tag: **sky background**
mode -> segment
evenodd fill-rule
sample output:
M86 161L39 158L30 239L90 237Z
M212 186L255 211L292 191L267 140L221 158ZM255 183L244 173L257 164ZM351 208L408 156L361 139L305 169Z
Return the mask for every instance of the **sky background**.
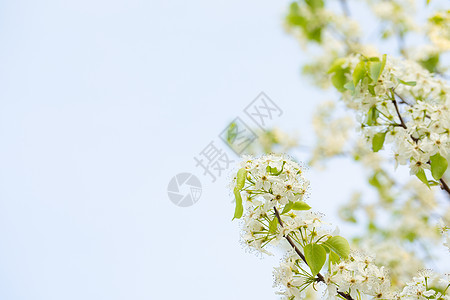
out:
M236 1L95 1L80 0L76 1L0 1L0 8L0 188L0 300L137 299L278 299L272 288L272 267L278 263L279 257L261 259L246 252L239 242L239 225L231 220L234 209L227 187L228 174L213 183L196 168L193 158L212 141L226 149L217 136L262 90L285 111L275 124L287 131L298 131L304 143L311 142L311 114L318 103L329 98L300 77L300 66L304 59L297 41L283 31L282 20L289 1L258 0ZM311 205L326 214L329 221L339 225L335 209L357 187L364 184L360 169L344 160L332 162L326 172L311 170L309 175L312 185ZM181 172L195 173L202 182L203 192L200 201L190 208L176 207L167 197L167 185L172 177Z

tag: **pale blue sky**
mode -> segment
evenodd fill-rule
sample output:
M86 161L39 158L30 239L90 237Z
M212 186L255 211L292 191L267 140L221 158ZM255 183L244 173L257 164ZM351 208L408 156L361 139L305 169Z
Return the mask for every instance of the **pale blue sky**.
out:
M288 130L298 129L307 143L312 109L327 97L314 89L298 75L302 59L298 43L283 31L282 20L288 1L257 0L241 1L92 1L1 1L0 9L0 162L0 300L135 299L276 299L272 287L272 268L279 258L261 260L245 251L239 244L238 224L230 222L234 209L227 191L225 176L213 185L199 175L205 187L200 201L191 208L178 208L169 201L165 190L170 178L180 172L196 172L193 159L261 91L265 91L285 112L277 125ZM356 174L357 168L338 161L328 173L311 172L314 206L328 214L330 221L338 222L333 209L352 191L352 185L362 185L362 176L355 176L353 182L345 181L343 174ZM320 187L319 181L328 183L326 189Z

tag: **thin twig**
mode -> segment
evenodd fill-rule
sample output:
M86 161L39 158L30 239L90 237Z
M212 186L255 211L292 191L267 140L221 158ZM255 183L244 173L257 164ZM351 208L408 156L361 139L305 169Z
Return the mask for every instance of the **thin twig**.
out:
M395 93L393 88L391 88L392 98L397 114L401 122L401 126L405 129L407 129L407 127L405 124L399 111L397 103L395 99L395 96L399 97L402 101L404 101L399 94ZM450 188L443 178L440 179L441 185L441 189L444 190L450 195ZM417 143L418 139L414 138L411 134L411 138Z
M308 264L305 257L301 251L299 249L292 239L289 235L284 235L284 236L289 243L304 262L308 265ZM281 227L284 227L281 217L276 207L274 207L275 214ZM343 297L348 300L353 300L353 299L350 294L338 291L336 292ZM319 282L324 282L325 284L325 280L323 276L319 273L318 272L316 281Z
M401 126L405 129L407 129L407 127L403 120L403 119L399 111L399 110L396 99L395 100L395 96L393 88L391 88L392 96L392 100L395 107L396 111L401 123Z
M443 178L440 179L441 185L441 189L445 190L446 192L450 194L450 188Z

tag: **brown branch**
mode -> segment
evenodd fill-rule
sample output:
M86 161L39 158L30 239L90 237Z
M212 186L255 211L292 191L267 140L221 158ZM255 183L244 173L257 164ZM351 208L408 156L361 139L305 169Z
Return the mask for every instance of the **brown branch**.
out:
M395 97L396 96L400 98L404 103L406 103L402 97L399 94L395 93L393 88L391 88L392 98L393 103L395 107L397 114L401 122L401 126L405 129L407 129L407 127L404 122L400 113L398 107ZM450 195L450 188L443 178L440 179L441 185L441 189L444 190ZM418 139L416 138L414 138L411 134L411 138L417 143Z
M440 179L441 185L441 189L445 190L450 196L450 188L443 178Z
M395 100L395 96L393 88L391 88L392 98L393 103L395 107L396 111L401 123L401 126L405 129L407 129L407 127L403 120L403 119L399 111L399 110L396 99Z
M403 97L394 90L394 92L393 90L395 96L396 96L400 99L400 103L407 104L405 105L412 106L411 104L406 101Z
M299 249L292 239L289 235L283 235L296 252L305 263L307 265L306 259L302 252ZM276 207L274 205L274 208L275 214L281 227L284 227L281 217ZM338 291L336 292L343 297L348 300L353 300L353 299L350 294ZM325 280L323 276L318 272L316 282L324 282L325 284Z
M353 299L350 294L338 291L337 292L338 294L348 300L353 300Z

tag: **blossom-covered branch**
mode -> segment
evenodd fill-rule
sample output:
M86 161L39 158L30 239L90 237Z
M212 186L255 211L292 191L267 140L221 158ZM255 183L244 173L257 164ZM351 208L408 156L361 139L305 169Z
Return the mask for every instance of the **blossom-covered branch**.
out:
M284 289L280 293L288 299L303 299L307 288L317 282L326 285L326 293L329 298L360 299L362 294L378 299L409 299L408 289L400 293L391 292L388 271L374 264L373 257L357 251L351 251L348 242L342 237L334 234L323 221L320 213L310 211L311 207L303 201L308 191L309 183L304 176L302 167L283 155L268 155L258 158L246 158L233 181L232 186L236 201L235 218L243 218L243 240L251 248L264 253L269 253L266 247L279 245L282 239L287 240L292 249L287 254L282 265L274 270L276 284ZM443 293L434 291L435 287L428 287L423 291L440 297L446 293L446 288ZM321 274L322 269L326 271L325 275Z

